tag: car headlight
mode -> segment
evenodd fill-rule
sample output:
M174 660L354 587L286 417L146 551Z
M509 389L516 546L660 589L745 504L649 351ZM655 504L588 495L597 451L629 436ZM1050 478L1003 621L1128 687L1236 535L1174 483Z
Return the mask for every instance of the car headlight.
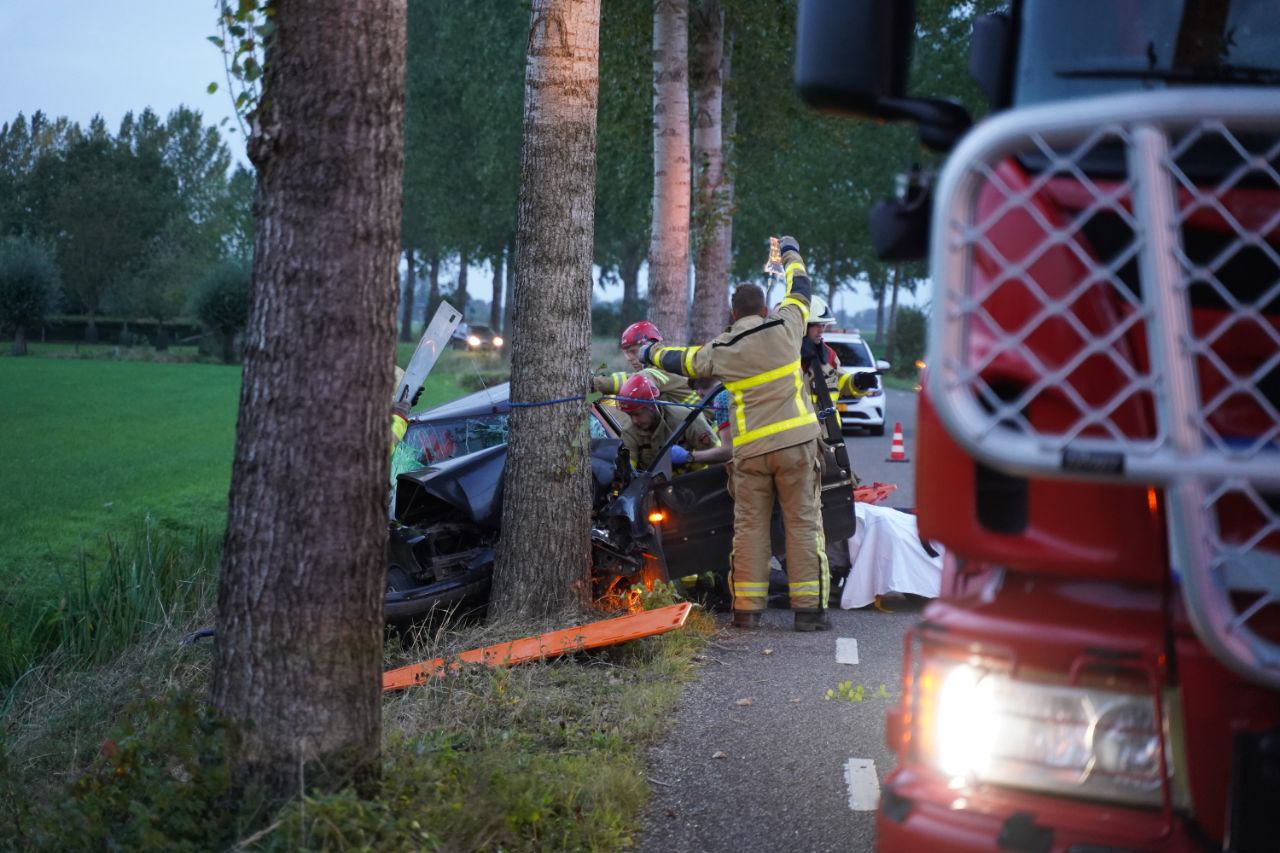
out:
M494 336L492 343L495 348L501 348L504 343L504 339L500 336Z
M469 346L473 347L477 347L481 345L481 340L478 336L472 335L467 338L467 342Z
M1162 729L1153 695L1105 688L1025 681L975 662L928 662L923 666L916 681L914 715L917 756L953 780L956 787L979 782L1055 792L1157 807L1162 801Z

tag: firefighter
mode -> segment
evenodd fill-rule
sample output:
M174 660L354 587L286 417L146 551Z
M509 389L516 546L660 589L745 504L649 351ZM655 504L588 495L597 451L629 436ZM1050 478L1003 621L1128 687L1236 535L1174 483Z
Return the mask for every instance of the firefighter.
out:
M592 389L603 394L620 396L623 385L631 376L642 373L648 376L658 388L661 401L686 405L696 405L698 398L684 378L654 367L646 367L640 363L637 356L641 347L647 344L664 340L662 334L652 322L644 320L629 325L620 335L620 347L632 370L632 374L622 371L594 376L592 380Z
M818 358L822 375L833 403L841 398L854 399L865 395L867 389L875 387L875 381L870 375L859 373L839 373L840 363L837 353L823 341L824 330L836 322L826 302L821 296L813 296L810 305L811 310L805 338L801 346L801 360L804 371L811 377L811 362ZM816 387L812 390L812 397L816 411L820 410ZM836 411L837 424L841 420Z
M688 410L681 407L659 406L660 394L658 388L645 372L640 372L626 380L621 387L619 408L630 419L622 431L623 442L630 454L633 464L638 468L649 469L656 460L657 454L684 420ZM696 417L690 423L677 443L671 447L670 454L674 474L706 468L708 460L698 458L698 453L713 452L721 443L704 418Z
M798 356L808 323L811 284L795 238L783 237L780 243L787 293L778 308L768 314L762 289L754 284L739 285L732 297L733 323L727 331L704 346L672 347L653 342L639 352L641 362L689 377L711 376L723 382L729 394L734 470L734 531L731 579L735 628L756 628L768 598L770 550L770 522L775 499L780 503L785 530L790 599L797 631L829 630L826 612L830 584L821 514L819 426Z

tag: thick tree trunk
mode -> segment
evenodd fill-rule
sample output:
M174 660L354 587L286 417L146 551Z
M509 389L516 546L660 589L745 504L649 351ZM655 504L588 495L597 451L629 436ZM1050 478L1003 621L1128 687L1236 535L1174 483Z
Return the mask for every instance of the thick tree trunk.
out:
M653 72L654 76L654 174L653 217L649 255L649 315L670 343L683 343L688 339L689 291L689 238L691 193L687 31L688 27L688 0L654 0Z
M692 9L696 39L690 64L695 85L694 98L696 109L693 131L693 151L696 181L695 231L696 237L695 284L691 336L694 341L707 341L722 331L729 316L727 252L723 242L728 235L722 224L730 215L724 204L723 173L722 76L724 58L724 11L719 0L695 0Z
M895 265L893 271L891 300L888 320L887 339L884 351L880 358L893 363L893 352L896 329L896 321L901 272L901 268Z
M19 324L15 328L13 341L10 350L10 355L15 356L23 356L28 354L26 329L24 325Z
M725 27L722 73L723 170L721 191L724 214L719 224L723 234L720 240L725 253L726 278L733 276L733 221L736 199L736 181L735 148L737 118L736 105L730 85L732 67L731 58L734 40L733 29Z
M406 274L401 305L401 317L400 340L408 342L413 340L414 291L416 287L417 279L415 264L415 253L412 248L406 247L404 252L406 260Z
M621 310L621 319L624 327L642 319L639 303L639 273L643 258L637 255L632 257L625 258L619 268L619 274L623 287L623 294Z
M428 269L428 288L427 312L425 322L430 323L441 300L439 285L439 277L440 257L438 251L434 251L430 254Z
M533 0L525 81L524 128L518 214L511 398L517 401L542 401L581 395L588 386L598 83L599 0ZM581 400L512 410L500 540L494 576L493 606L498 613L537 617L558 613L582 603L589 592L590 472L586 404Z
M500 251L491 259L492 279L490 314L490 326L496 333L501 331L504 280L503 255Z
M258 176L252 296L218 605L213 700L237 727L238 741L232 753L242 774L284 792L331 786L376 775L379 753L389 427L402 186L406 0L277 0L261 115L248 149ZM315 429L315 382L323 380L327 401L324 429ZM298 474L324 470L325 501L316 501L314 478Z
M454 305L465 317L468 298L468 271L470 259L464 250L459 256L459 269L457 282L454 294Z

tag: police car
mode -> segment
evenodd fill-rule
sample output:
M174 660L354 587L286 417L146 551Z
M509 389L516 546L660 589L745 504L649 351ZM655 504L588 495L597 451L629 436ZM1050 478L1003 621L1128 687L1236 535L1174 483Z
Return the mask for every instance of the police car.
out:
M877 376L875 387L859 398L842 397L836 403L844 429L865 428L874 436L883 436L885 429L886 407L887 400L882 383ZM889 362L875 359L871 349L858 332L830 331L823 335L824 342L836 352L840 362L839 372L843 374L887 371L891 368Z

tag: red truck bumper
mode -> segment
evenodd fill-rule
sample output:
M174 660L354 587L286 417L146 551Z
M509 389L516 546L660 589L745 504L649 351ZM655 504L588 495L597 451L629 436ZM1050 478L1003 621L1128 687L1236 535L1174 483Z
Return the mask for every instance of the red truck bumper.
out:
M993 788L975 791L956 792L932 775L909 766L894 771L886 781L877 816L878 849L882 851L926 851L930 853L1006 850L1034 853L1057 851L1123 851L1130 850L1201 851L1203 847L1180 821L1161 810L1121 808L1094 803Z

